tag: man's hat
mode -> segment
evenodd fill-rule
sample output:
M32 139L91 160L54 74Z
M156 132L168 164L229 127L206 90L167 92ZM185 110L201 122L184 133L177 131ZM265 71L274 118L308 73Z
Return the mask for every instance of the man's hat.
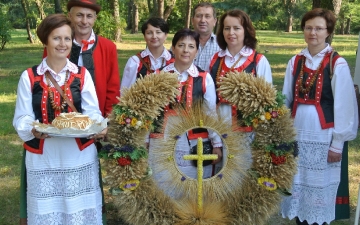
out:
M98 14L101 9L101 6L96 3L96 0L69 0L69 1L67 5L68 12L74 6L89 8L94 10Z

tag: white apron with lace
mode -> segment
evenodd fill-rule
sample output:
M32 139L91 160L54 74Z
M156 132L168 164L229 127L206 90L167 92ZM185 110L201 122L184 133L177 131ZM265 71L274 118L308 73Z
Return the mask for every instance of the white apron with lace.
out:
M334 163L328 163L327 158L333 132L333 128L327 129L321 129L318 113L313 105L308 105L300 104L297 109L294 123L297 131L297 139L299 147L298 166L298 171L294 178L293 186L291 192L293 196L285 197L281 205L282 216L291 219L297 216L302 221L307 220L308 224L317 223L321 224L324 222L330 223L335 217L335 205L337 189L340 181L340 162Z
M98 225L102 224L102 200L99 179L99 165L96 148L93 144L89 146L82 151L79 150L74 138L50 138L45 140L43 154L34 154L27 151L26 158L27 180L27 203L28 225L58 225L62 224L73 225Z

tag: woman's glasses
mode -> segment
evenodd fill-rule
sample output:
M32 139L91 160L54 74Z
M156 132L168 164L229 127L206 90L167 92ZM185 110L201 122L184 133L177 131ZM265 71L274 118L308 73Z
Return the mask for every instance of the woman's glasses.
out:
M321 32L324 30L327 30L327 28L317 27L312 28L314 27L305 27L304 30L305 32L309 32L309 33L313 31L313 29L316 33Z

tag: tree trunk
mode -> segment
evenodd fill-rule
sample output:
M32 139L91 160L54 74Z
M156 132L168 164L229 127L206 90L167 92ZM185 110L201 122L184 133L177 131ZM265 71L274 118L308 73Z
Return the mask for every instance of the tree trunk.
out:
M35 43L35 42L32 36L31 31L30 22L29 15L28 17L29 12L28 12L29 10L27 6L27 0L21 0L21 4L24 11L26 23L27 35L28 33L28 39L30 43Z
M39 13L40 20L43 20L46 16L46 15L43 8L43 4L44 4L43 0L35 0L35 3Z
M132 0L130 0L128 3L127 17L126 21L127 19L127 25L126 30L132 30L133 18L133 11L132 13L134 1Z
M121 42L121 27L120 22L119 5L119 1L117 0L113 0L113 15L116 22L115 38L114 36L114 38L116 42Z
M164 18L164 0L158 0L158 17L163 18Z
M192 2L191 0L187 0L186 13L185 28L190 28L191 12L191 8L192 8L191 4Z
M63 12L61 7L60 0L54 0L55 9L55 13L61 13L62 15Z
M138 8L137 4L134 2L132 10L133 12L133 21L132 32L133 34L138 32L139 14L138 9Z
M346 24L345 33L348 34L350 34L350 30L351 18L351 13L348 19L347 17Z
M292 32L293 24L293 16L296 3L296 0L284 0L285 12L287 16L287 22L285 31L288 32Z
M321 6L321 0L313 0L312 9L316 8L320 8Z
M165 10L164 11L163 15L164 15L163 17L166 22L171 13L175 5L176 1L177 0L172 0L167 6ZM191 11L191 8L190 9Z
M287 23L286 32L292 32L293 21L293 17L294 16L290 15L288 17Z
M344 34L345 30L343 29L345 29L344 25L344 21L342 21L340 25L340 29L339 34L345 35Z
M333 11L336 17L338 17L341 7L342 0L334 0L332 1L333 5Z
M154 16L153 15L153 9L151 0L147 0L147 4L149 12L150 17Z
M152 0L153 4L153 11L151 13L153 17L158 17L158 4L157 0Z

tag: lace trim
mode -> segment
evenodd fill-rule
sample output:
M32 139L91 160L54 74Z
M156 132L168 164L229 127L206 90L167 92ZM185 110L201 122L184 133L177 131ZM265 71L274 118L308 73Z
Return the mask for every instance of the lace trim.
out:
M100 205L93 209L88 209L82 210L72 214L68 214L60 212L54 212L47 214L40 215L29 212L28 213L28 225L61 225L65 224L70 225L101 225L102 223L102 206Z
M303 141L298 141L299 151L298 172L294 178L294 183L291 191L292 196L284 198L282 205L281 204L283 217L288 217L291 219L297 216L301 221L306 220L309 224L316 223L322 224L324 222L331 223L329 222L335 219L335 203L337 190L340 179L340 163L328 163L327 159L330 143L310 141Z
M97 161L90 164L80 166L80 167L68 169L60 169L34 170L27 170L28 193L27 191L28 197L43 199L57 197L73 197L81 195L88 193L92 193L96 192L99 188L99 178L98 174L99 168Z

